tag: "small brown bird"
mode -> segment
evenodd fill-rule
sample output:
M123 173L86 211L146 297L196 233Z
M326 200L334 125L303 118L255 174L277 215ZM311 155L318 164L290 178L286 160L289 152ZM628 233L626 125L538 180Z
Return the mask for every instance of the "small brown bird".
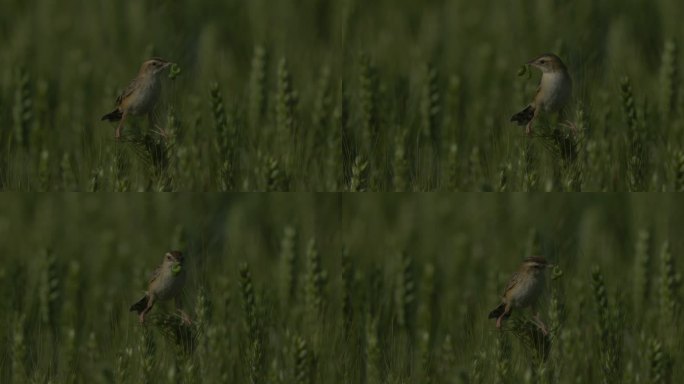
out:
M181 308L181 293L185 282L186 276L184 268L184 257L182 253L178 251L170 251L165 254L162 264L154 271L149 281L148 291L146 292L144 297L130 307L130 311L136 311L139 316L140 323L144 323L145 316L152 308L156 301L164 301L174 299L177 311L179 311L184 322L190 323L189 317Z
M544 289L544 272L547 267L551 266L544 257L535 256L525 258L520 268L511 277L502 295L502 303L489 313L488 319L497 318L496 327L500 328L503 320L508 318L514 308L519 308L534 307L539 297ZM546 327L539 318L539 314L537 312L534 317L544 334L547 334Z
M160 58L152 58L143 63L137 76L117 98L115 110L103 116L101 120L116 121L120 121L114 134L117 141L120 137L122 128L127 116L132 115L136 116L147 114L150 125L153 125L153 111L159 97L161 89L161 75L165 69L169 67L172 63Z
M541 111L551 113L560 111L568 102L572 93L572 81L566 67L558 56L552 53L546 53L526 63L542 71L541 81L536 93L532 101L526 108L512 116L510 122L516 122L519 126L526 125L526 132L529 136L532 131L532 123Z

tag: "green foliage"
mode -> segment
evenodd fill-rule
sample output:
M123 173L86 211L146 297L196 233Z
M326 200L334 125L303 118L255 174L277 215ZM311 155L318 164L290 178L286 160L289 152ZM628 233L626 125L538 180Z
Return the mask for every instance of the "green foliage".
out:
M661 112L665 122L670 119L677 105L679 89L679 85L678 52L676 42L672 40L667 40L664 45L660 74L660 86L661 90L660 101Z
M326 272L321 265L322 262L316 244L315 239L311 239L308 244L306 254L305 298L306 305L309 313L309 318L313 325L322 316L326 305L325 292L328 277Z
M138 358L140 361L141 370L140 374L141 382L146 384L149 383L153 383L155 380L156 369L155 364L155 356L157 349L157 345L151 330L144 327L140 331L141 338L138 343Z
M672 357L664 348L661 342L654 338L649 341L649 360L650 364L649 377L649 382L656 384L666 384L672 382Z
M13 383L23 383L28 382L29 372L26 365L28 356L27 353L27 348L24 334L25 316L21 315L15 318L13 322L12 334L13 336L12 341L12 348L10 352L11 356L11 379Z
M679 295L679 288L682 282L681 274L677 272L674 259L671 253L669 243L665 242L662 246L660 260L661 264L660 275L660 287L659 294L662 320L664 324L668 324L672 321L675 320L679 313L681 305Z
M29 136L29 131L33 118L33 98L31 92L30 76L25 67L19 67L16 74L16 90L14 96L13 120L14 126L13 137L14 135L14 141L17 146L29 146L28 140Z
M379 127L378 115L379 113L379 96L377 70L368 55L363 54L360 56L359 75L359 92L358 96L360 105L361 117L361 125L363 132L363 141L365 144L365 149L369 154L371 150L375 151L375 145L378 141Z
M682 375L681 324L681 245L671 237L683 228L684 206L677 196L564 196L480 195L381 196L286 194L256 195L189 195L78 196L68 195L19 195L0 197L0 246L3 252L0 323L0 382L107 382L138 383L146 381L213 382L413 383L472 382L611 382L635 376L655 382L669 382ZM541 254L558 266L548 270L547 289L537 309L549 332L545 335L530 310L515 310L499 331L487 314L498 304L500 292L523 256ZM158 264L165 250L178 247L186 253L189 276L182 306L193 322L186 325L170 303L157 302L143 326L127 307L140 296L143 277ZM654 252L653 241L670 244Z
M368 162L364 160L363 156L357 156L354 161L352 168L352 176L349 183L349 192L362 192L366 191L368 182L367 178L368 172Z
M497 336L495 345L496 367L496 383L505 383L509 382L509 377L511 354L511 343L505 333L501 333Z
M218 154L220 173L219 171L220 179L219 186L222 191L234 190L236 184L235 175L237 173L238 157L236 151L236 133L230 128L234 128L233 124L229 124L228 117L223 104L223 97L220 91L218 83L213 83L210 90L212 110L213 112L217 137L216 150Z
M635 298L635 306L638 312L643 308L650 297L651 290L653 283L652 264L652 240L650 230L642 229L638 231L635 247Z
M251 275L249 268L247 264L242 264L239 271L240 275L240 286L243 300L244 320L246 335L247 354L243 357L249 373L249 381L253 384L260 383L263 379L264 350L263 345L262 321L259 317L255 293Z
M352 326L355 318L354 315L354 307L353 296L355 289L353 278L354 278L354 265L348 254L346 247L343 251L341 258L341 275L343 287L342 296L342 315L344 319L344 326L345 334L348 338L352 332Z
M297 153L301 138L299 137L298 122L296 114L299 101L299 95L294 89L292 77L287 60L283 57L278 64L277 77L276 111L277 145L292 149L286 158L286 164L292 164Z
M294 375L296 384L312 384L314 381L314 357L306 341L302 337L297 337L295 343L295 373Z
M629 151L627 152L628 160L628 183L629 191L643 191L645 182L646 172L645 168L647 159L646 148L644 144L645 134L641 128L637 117L637 113L631 83L629 77L623 77L620 84L622 95L622 106L625 120L629 134Z
M599 267L595 267L592 271L592 281L598 316L597 330L600 338L600 366L603 373L603 383L613 383L621 381L621 369L622 339L620 327L619 309L618 305L609 303L607 289L604 282L604 278Z
M416 289L417 291L413 258L403 251L400 256L400 268L397 274L397 289L396 293L397 309L397 321L400 327L413 337L415 330L416 304Z
M366 348L364 355L364 359L366 362L365 370L366 374L366 382L371 383L381 383L382 381L381 360L382 354L379 343L378 336L378 322L376 318L369 317L366 324L366 340L365 344Z
M52 251L46 249L41 252L43 253L40 277L40 289L39 293L40 305L40 317L43 324L49 328L56 330L58 323L57 319L59 308L58 303L60 300L60 278L61 272L58 265L58 260Z
M350 0L232 1L211 5L206 1L90 2L36 0L29 6L9 1L1 19L0 108L0 190L139 191L340 191L418 191L431 190L491 191L656 191L681 189L682 160L676 155L683 145L684 108L682 103L680 1L670 0L626 5L614 0L597 5L592 0L504 7L492 1L436 0L418 3L406 0L378 0L369 5ZM559 116L542 114L528 137L508 120L534 96L540 73L524 63L546 50L561 55L573 79L574 99ZM134 115L126 120L123 141L113 141L113 124L99 120L136 73L142 60L158 55L174 62L163 79L163 93L151 124ZM80 20L76 28L64 28L71 20Z
M250 76L249 91L249 112L251 127L255 130L260 130L260 125L266 111L267 102L266 91L267 93L266 83L268 56L266 50L261 46L256 46L254 50L254 55L252 59Z
M296 241L297 233L295 228L291 226L286 226L284 229L280 245L280 257L283 269L281 290L284 301L291 303L295 300L297 295L298 277L297 270L298 270L297 243Z
M0 352L0 381L100 382L109 380L134 383L163 379L175 382L368 382L512 382L612 382L635 376L655 382L668 382L682 374L681 328L681 266L675 261L683 248L674 240L654 254L652 241L662 244L681 229L684 207L676 196L542 197L512 196L384 196L272 195L169 195L145 196L10 196L0 199L0 239L5 257L0 274L7 283L0 290L7 299L0 314L0 326L7 330ZM183 307L193 321L186 325L165 302L157 303L142 327L125 305L140 297L139 279L157 264L165 249L177 247L187 251L189 278ZM486 315L498 303L500 290L522 257L531 254L544 255L557 266L548 271L547 290L538 309L549 333L545 336L529 310L516 310L499 331ZM33 243L11 241L29 233ZM33 248L53 250L41 254ZM132 216L139 224L130 226Z

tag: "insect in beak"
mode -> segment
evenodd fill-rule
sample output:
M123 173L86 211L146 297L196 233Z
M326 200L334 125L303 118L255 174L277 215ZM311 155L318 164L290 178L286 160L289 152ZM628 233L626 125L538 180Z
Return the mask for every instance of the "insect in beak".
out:
M175 262L171 269L171 270L174 275L178 274L182 269L182 264L179 262Z

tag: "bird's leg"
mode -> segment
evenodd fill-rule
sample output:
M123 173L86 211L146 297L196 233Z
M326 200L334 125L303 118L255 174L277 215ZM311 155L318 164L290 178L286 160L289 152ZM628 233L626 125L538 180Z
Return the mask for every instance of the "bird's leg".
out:
M124 111L121 119L118 126L117 127L115 133L115 139L118 141L121 135L121 131L123 127L124 122L127 116L127 111Z
M500 329L501 327L502 321L505 316L510 312L510 306L508 305L506 305L504 311L497 319L496 325L497 329Z
M539 312L535 312L537 313L533 316L534 321L535 319L536 324L540 329L544 335L544 336L548 335L548 331L546 326L540 318L539 316Z
M140 313L139 318L140 323L143 324L145 315L151 310L153 306L155 301L155 296L150 294L147 304L146 308Z

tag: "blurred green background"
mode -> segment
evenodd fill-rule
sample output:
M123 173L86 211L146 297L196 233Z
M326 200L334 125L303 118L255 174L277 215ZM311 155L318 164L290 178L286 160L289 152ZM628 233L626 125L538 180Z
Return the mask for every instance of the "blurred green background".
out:
M345 149L348 164L360 157L359 164L366 165L365 186L371 189L391 190L536 191L588 191L680 190L682 127L681 41L684 34L678 26L684 5L677 1L596 2L592 1L425 1L421 2L381 0L353 8L344 49L346 67L345 83L349 85L351 139ZM551 121L537 121L533 138L528 138L508 120L531 100L539 81L538 71L516 76L523 63L545 52L556 52L566 64L573 79L574 97L565 117L577 126L574 134Z
M410 382L414 383L509 382L671 382L682 373L682 315L681 260L684 207L675 196L628 196L469 195L373 196L288 194L284 195L158 195L152 196L89 195L3 196L0 200L0 330L0 382L200 382L343 383ZM537 347L526 344L522 325L532 313L518 310L499 333L487 315L496 305L507 280L525 255L541 254L560 267L553 272L540 308L541 316L551 330L545 363L535 353ZM127 308L142 294L147 277L167 250L177 248L186 252L190 274L184 303L193 320L194 353L183 352L163 321L172 317L169 306L154 307L145 328Z
M0 184L6 189L39 190L176 190L180 191L263 190L335 191L342 190L484 190L521 191L550 190L595 191L684 190L683 113L680 15L684 13L682 1L473 1L453 0L407 1L309 0L88 2L69 0L2 1L0 71ZM98 119L112 108L115 97L135 75L141 62L154 54L178 62L183 72L174 80L165 82L165 96L157 113L173 138L165 143L149 132L145 119L131 120L124 143L113 142L113 126ZM578 127L575 135L551 121L537 124L535 136L527 138L507 120L531 99L538 82L538 73L516 76L522 64L548 50L558 53L566 63L574 80L574 99L566 117Z
M336 136L332 124L332 93L339 85L340 7L340 2L298 1L145 1L126 3L111 1L3 1L0 35L4 47L0 55L0 113L2 153L0 181L6 189L57 190L207 190L332 189L342 172L335 170L335 156L340 158L340 151L331 151ZM155 135L150 135L146 119L132 119L123 132L128 136L117 146L112 135L115 125L99 121L102 115L113 109L116 97L135 76L142 61L154 55L179 63L182 73L174 80L165 82L164 96L157 111L162 123L174 134L166 144Z

